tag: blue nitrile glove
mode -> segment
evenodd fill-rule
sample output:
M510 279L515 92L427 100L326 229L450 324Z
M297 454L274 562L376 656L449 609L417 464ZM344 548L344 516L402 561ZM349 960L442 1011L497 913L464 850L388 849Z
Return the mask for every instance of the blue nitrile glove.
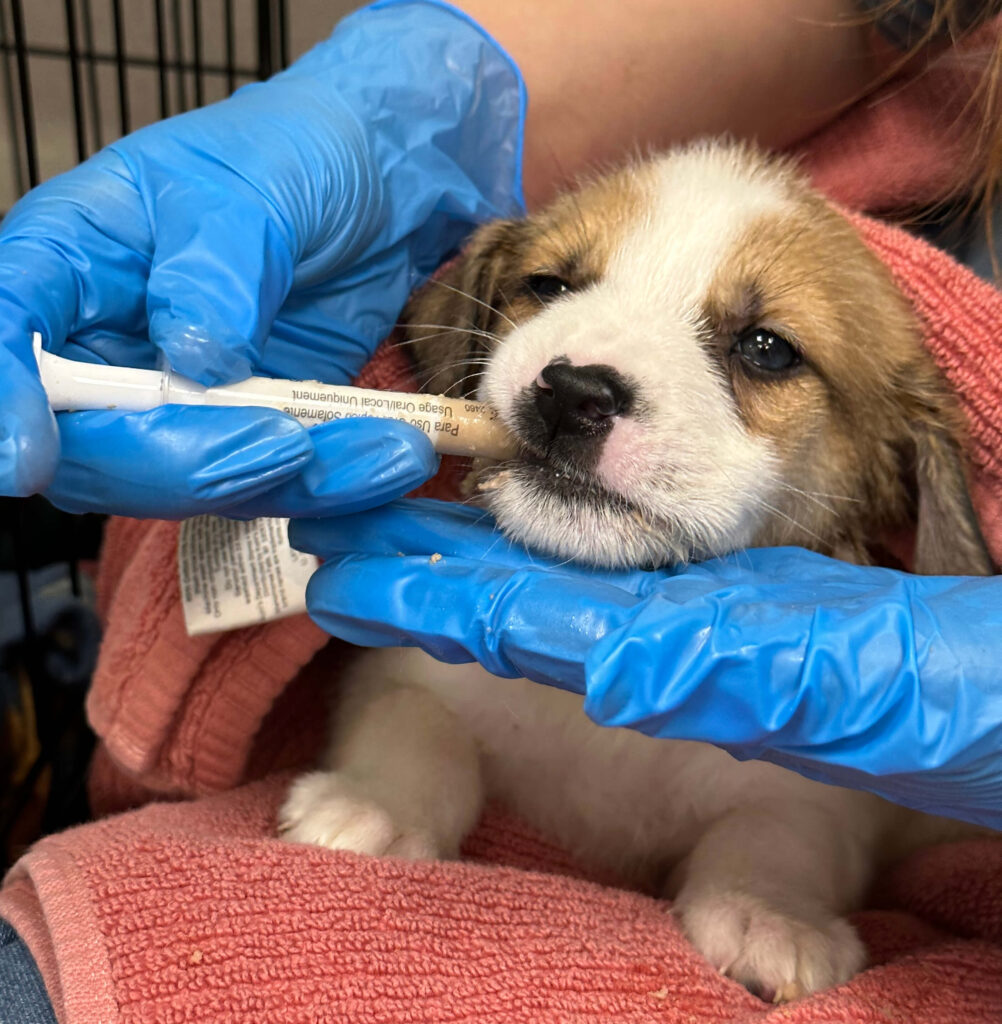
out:
M174 369L207 385L236 380L252 372L344 383L356 373L394 323L410 291L481 221L521 210L520 174L524 89L512 61L466 16L443 3L389 1L362 10L341 23L330 38L269 82L246 86L227 100L142 129L32 192L13 209L0 232L0 494L45 492L62 508L172 517L215 510L233 514L319 514L342 506L331 470L361 445L364 475L397 476L388 493L403 493L431 471L430 449L416 431L399 427L386 444L387 424L336 424L310 432L279 412L166 408L147 414L96 413L59 416L58 431L37 378L30 332L41 331L47 348L86 361L153 368L161 352ZM357 499L364 488L360 471L350 489Z
M292 544L326 559L307 589L310 614L325 630L354 643L379 646L416 644L444 662L478 661L496 675L525 677L582 693L585 711L601 725L632 727L653 736L714 742L740 759L763 758L820 780L872 791L911 807L1002 828L1002 578L917 577L892 570L854 566L797 548L755 549L673 571L600 572L542 559L503 539L483 512L426 501L395 503L375 512L332 520L304 520L290 527Z

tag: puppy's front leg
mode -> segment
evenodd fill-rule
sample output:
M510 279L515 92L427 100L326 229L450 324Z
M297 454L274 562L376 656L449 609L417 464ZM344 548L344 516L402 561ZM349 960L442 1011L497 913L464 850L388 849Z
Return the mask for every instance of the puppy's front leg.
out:
M457 857L460 843L477 821L483 801L479 757L473 738L434 694L395 678L401 660L399 651L378 651L362 654L341 686L325 769L297 778L279 814L280 832L287 841L319 844L337 850L420 859Z
M841 916L860 901L870 877L875 823L867 797L848 793L831 808L809 802L747 806L729 812L709 828L673 878L676 914L691 941L714 966L764 998L780 1003L846 981L863 967L866 953L852 926Z

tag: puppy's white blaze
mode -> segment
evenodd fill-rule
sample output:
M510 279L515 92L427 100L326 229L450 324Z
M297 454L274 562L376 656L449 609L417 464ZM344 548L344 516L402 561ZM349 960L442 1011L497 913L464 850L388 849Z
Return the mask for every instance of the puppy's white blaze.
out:
M747 544L774 487L776 458L767 442L746 432L722 374L700 343L701 317L712 283L754 223L793 209L780 177L762 172L736 150L696 146L639 169L636 184L646 204L634 227L626 230L600 281L580 293L559 300L511 333L497 351L483 379L481 397L495 406L503 419L513 426L516 401L555 357L566 357L576 365L609 364L636 384L639 397L632 415L618 420L605 443L594 475L607 490L625 496L655 526L668 524L661 558L713 553ZM507 530L557 553L609 564L636 563L637 549L654 542L616 516L597 517L590 508L541 507L539 493L513 481L492 494L489 504Z
M648 198L645 214L633 230L626 233L606 268L605 279L639 301L668 306L679 320L689 320L702 309L713 280L748 229L764 217L792 212L796 208L780 176L751 161L741 150L709 144L699 144L645 166L641 183Z

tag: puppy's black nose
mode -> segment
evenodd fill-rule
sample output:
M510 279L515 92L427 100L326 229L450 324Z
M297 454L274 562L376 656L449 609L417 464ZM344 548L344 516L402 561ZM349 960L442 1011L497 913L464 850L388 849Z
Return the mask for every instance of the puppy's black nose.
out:
M627 413L633 401L633 389L618 371L609 365L597 364L575 366L563 358L551 362L542 370L535 383L534 403L552 438L562 435L594 436L611 430L613 417Z

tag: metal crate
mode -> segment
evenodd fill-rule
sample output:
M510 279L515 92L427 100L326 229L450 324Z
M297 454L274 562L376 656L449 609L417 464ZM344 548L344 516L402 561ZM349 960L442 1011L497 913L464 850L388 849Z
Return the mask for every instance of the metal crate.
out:
M139 126L225 96L240 84L267 77L289 62L288 10L286 0L154 0L144 3L121 0L66 0L27 4L20 0L2 0L0 7L0 87L4 95L5 140L12 179L18 194ZM47 120L40 117L45 93L50 97Z

